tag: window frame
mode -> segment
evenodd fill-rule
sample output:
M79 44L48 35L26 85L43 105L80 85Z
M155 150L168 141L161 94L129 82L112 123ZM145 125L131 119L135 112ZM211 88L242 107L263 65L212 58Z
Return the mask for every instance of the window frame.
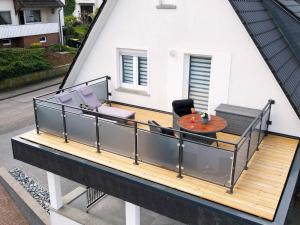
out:
M42 23L42 13L41 9L25 9L24 11L23 9L24 16L24 20L25 24L33 24ZM39 11L40 17L40 21L36 22L28 22L27 19L27 15L26 15L28 11Z
M40 37L39 38L39 42L42 43L47 43L47 37L46 36L42 36ZM46 40L41 40L43 38Z
M11 39L2 39L5 41L9 41L6 43L2 43L2 46L11 46L12 44L12 43Z
M137 50L119 49L118 54L119 74L118 79L119 77L119 83L118 85L119 87L131 90L143 91L149 94L149 62L148 51L146 50ZM132 56L133 58L133 84L124 83L123 80L123 60L122 56L125 56ZM138 58L141 57L146 57L147 59L147 86L139 85L139 65Z
M10 10L4 10L2 11L1 9L0 13L9 13L10 17L10 23L4 24L0 24L0 26L11 25L13 24L12 18L12 14Z

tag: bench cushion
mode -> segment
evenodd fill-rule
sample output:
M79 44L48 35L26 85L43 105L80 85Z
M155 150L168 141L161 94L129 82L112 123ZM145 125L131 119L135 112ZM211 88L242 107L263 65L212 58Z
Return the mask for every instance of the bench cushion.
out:
M134 118L135 112L118 108L106 106L103 105L98 108L98 112L104 115L106 115L114 117L118 117L123 119L127 119Z

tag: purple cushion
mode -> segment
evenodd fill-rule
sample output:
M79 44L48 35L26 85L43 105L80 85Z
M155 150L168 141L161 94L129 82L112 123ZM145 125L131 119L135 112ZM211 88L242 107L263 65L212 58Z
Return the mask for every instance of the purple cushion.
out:
M74 100L72 96L69 92L65 91L65 92L55 95L55 99L56 99L58 103L65 105L66 105L66 111L72 112L75 113L82 113L81 110L69 107L68 108L68 104L70 106L79 107L79 103Z
M84 96L88 96L93 94L92 90L90 89L92 88L84 87L80 89L81 94Z
M97 99L97 97L89 86L83 86L85 87L80 87L80 88L76 90L80 97L84 103L85 104L95 109L101 106L101 102Z
M135 114L135 112L118 108L106 106L102 106L98 108L98 112L104 115L113 116L113 117L117 117L125 119L133 118Z

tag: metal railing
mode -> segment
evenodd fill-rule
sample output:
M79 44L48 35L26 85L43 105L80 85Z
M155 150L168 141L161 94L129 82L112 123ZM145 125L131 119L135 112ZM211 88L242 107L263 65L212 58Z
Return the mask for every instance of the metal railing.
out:
M87 211L86 209L87 213L89 209L96 203L101 199L105 197L105 193L99 190L93 189L95 188L87 187L86 196L86 201L87 199L86 205Z
M85 110L79 107L68 105L64 105L56 102L53 96L58 92L52 92L33 99L37 134L41 131L60 136L62 135L65 141L72 140L88 145L96 147L98 154L103 149L132 159L135 165L139 166L139 162L144 162L165 168L177 172L177 177L182 179L186 175L192 176L206 181L227 187L232 194L235 185L242 172L248 167L248 163L264 137L267 133L269 122L271 106L275 102L270 100L257 117L253 121L240 138L238 142L233 142L205 136L170 128L176 135L171 136L154 131L144 130L141 125L151 126L157 128L161 127L135 120L129 119L121 119L116 117L104 115L98 112ZM106 76L63 89L58 91L63 92L67 90L75 95L74 88L84 85L89 85L94 91L98 98L110 103L109 99L110 95L108 85L110 77ZM220 147L218 147L224 145L230 146L230 150ZM203 140L201 141L195 141L194 137ZM193 137L192 140L186 137ZM216 145L207 143L217 143Z

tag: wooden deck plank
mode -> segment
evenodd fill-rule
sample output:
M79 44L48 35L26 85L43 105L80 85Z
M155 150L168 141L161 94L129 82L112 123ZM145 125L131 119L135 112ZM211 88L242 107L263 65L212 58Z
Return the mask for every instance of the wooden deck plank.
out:
M123 172L182 191L250 214L270 220L273 220L288 174L298 144L298 140L272 135L268 135L261 144L258 152L257 150L249 164L249 169L243 173L235 187L233 195L226 193L226 188L192 177L186 176L182 179L177 179L177 173L166 169L144 163L137 166L132 164L133 160L103 150L101 154L97 153L95 148L75 142L64 143L63 138L44 133L37 135L35 131L31 131L20 136L27 140L37 143L80 157ZM148 118L155 120L163 126L167 127L172 125L172 115L138 109L126 106L117 106L122 108L134 110L136 113L136 120L146 122ZM234 136L230 134L218 133L218 137L234 142L238 140L238 136ZM142 129L150 129L146 125Z

